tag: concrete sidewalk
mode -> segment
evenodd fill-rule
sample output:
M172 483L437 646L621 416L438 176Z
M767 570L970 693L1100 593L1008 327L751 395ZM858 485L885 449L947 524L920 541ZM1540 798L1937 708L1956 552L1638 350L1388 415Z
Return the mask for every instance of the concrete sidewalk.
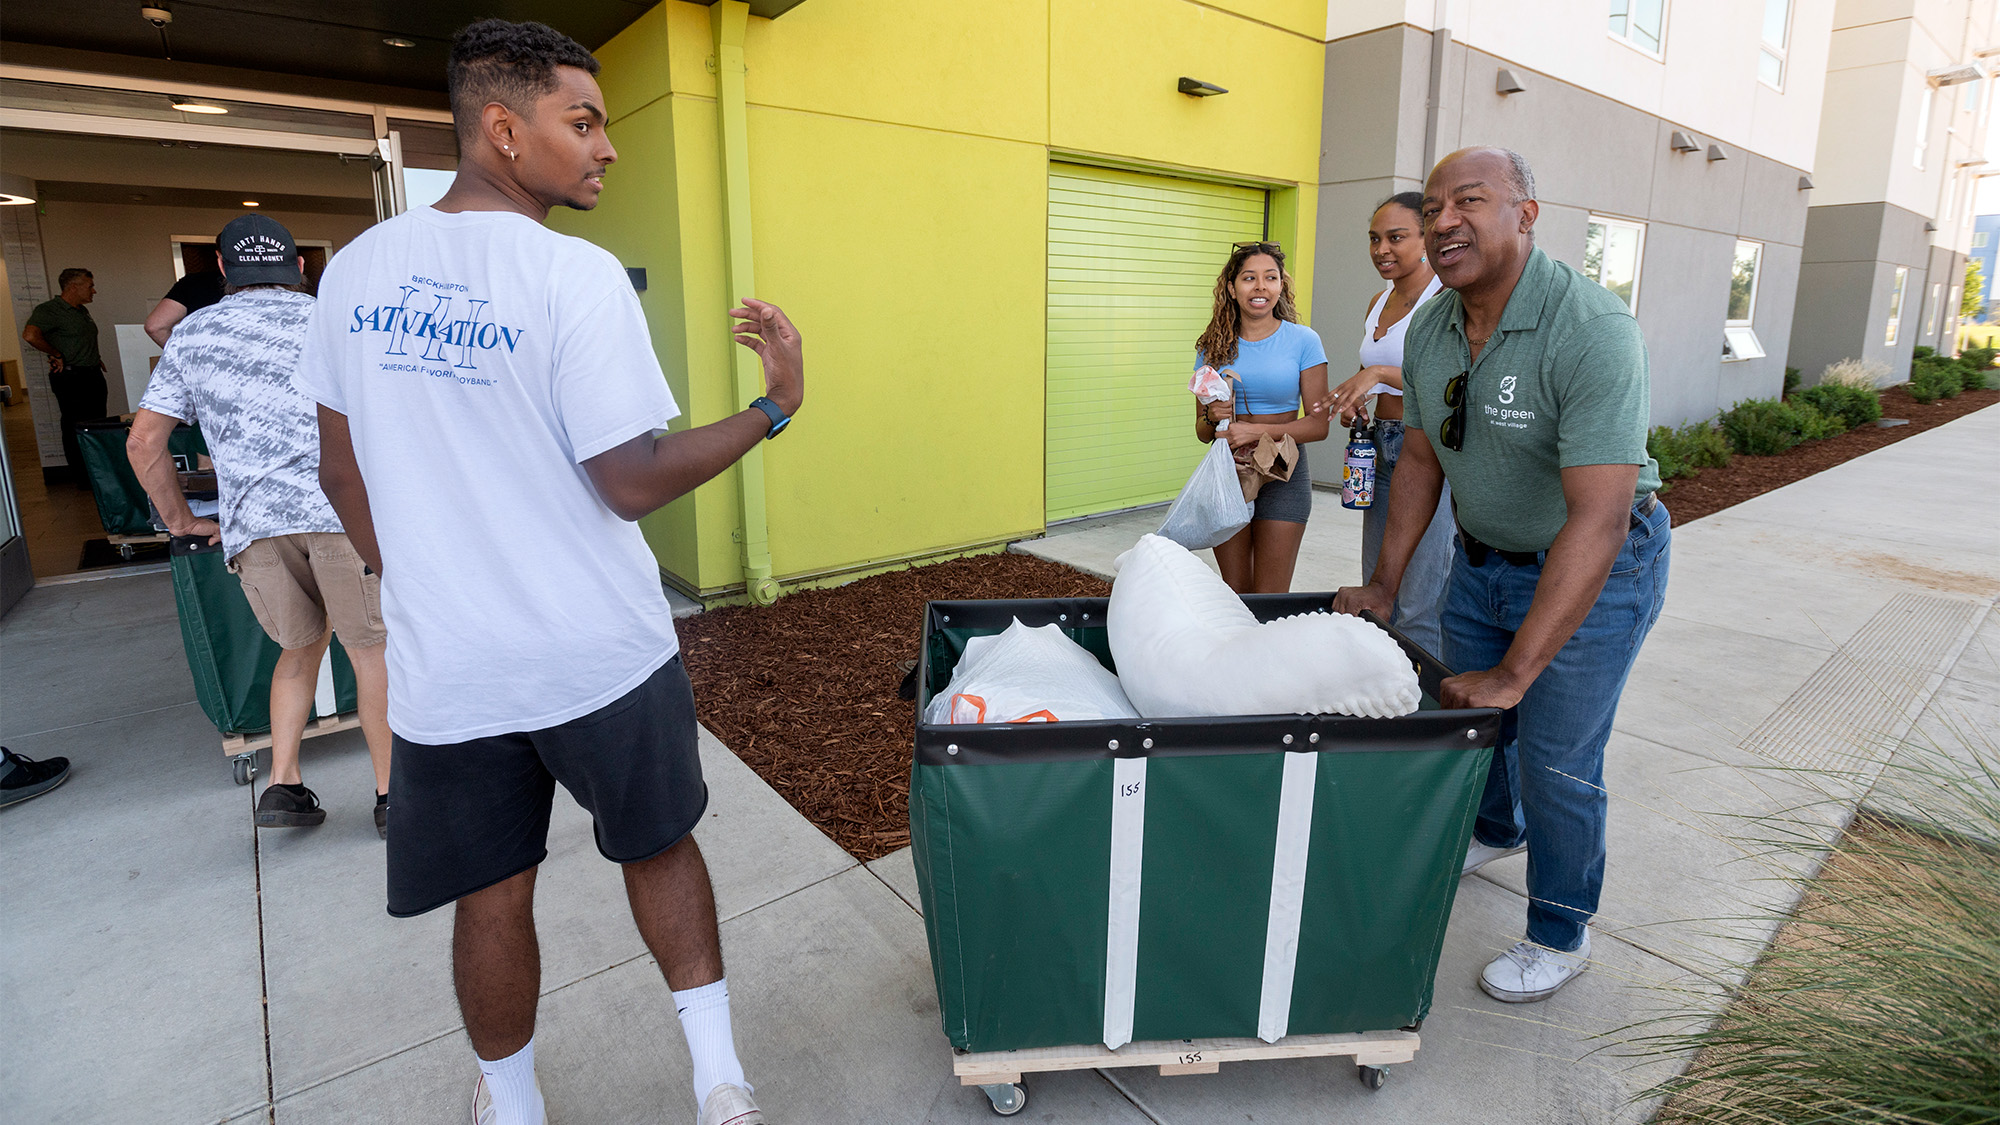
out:
M1657 984L1710 993L1704 977L1770 927L1727 920L1786 903L1786 892L1729 840L1733 816L1783 811L1821 798L1771 766L1850 764L1856 740L1909 725L1942 733L2000 730L2000 514L1989 481L2000 411L1986 410L1676 531L1669 601L1625 696L1609 757L1610 865L1592 971L1545 1004L1516 1009L1487 1000L1473 981L1481 964L1520 935L1524 860L1508 859L1461 883L1420 1052L1372 1094L1340 1060L1231 1064L1214 1075L1167 1078L1134 1070L1033 1076L1026 1121L1138 1123L1382 1121L1642 1121L1652 1108L1629 1100L1678 1064L1621 1058L1610 1034L1674 1001ZM459 1122L477 1072L449 989L447 911L403 922L386 917L366 751L352 732L307 743L305 775L331 811L321 829L256 833L249 825L254 789L233 786L217 735L196 706L165 574L38 587L0 626L0 739L21 754L72 758L72 781L49 796L0 812L1 1004L11 1033L0 1059L0 1120L31 1122ZM951 1079L907 852L857 865L715 741L704 738L712 811L698 833L715 877L741 1052L774 1123L992 1121L984 1098ZM537 1040L540 1076L554 1122L692 1122L687 1060L666 988L625 912L619 873L596 855L586 815L560 795L539 900L545 995ZM1295 589L1323 589L1358 580L1359 520L1321 492ZM1020 548L1098 571L1159 517L1143 513L1064 529Z

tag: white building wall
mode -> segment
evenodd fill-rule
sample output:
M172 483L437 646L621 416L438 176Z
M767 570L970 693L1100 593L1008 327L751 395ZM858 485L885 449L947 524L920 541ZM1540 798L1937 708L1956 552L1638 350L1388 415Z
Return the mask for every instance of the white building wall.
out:
M1654 57L1609 34L1609 0L1333 0L1328 7L1328 41L1402 22L1427 30L1449 28L1454 40L1600 94L1718 141L1800 168L1811 168L1821 123L1822 77L1827 64L1834 13L1834 0L1794 0L1784 90L1764 86L1756 77L1763 8L1762 0L1668 0L1662 56Z

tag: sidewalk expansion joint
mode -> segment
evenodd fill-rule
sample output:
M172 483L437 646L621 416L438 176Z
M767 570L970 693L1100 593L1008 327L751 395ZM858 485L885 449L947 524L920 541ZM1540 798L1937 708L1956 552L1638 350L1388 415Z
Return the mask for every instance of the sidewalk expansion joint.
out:
M10 732L7 737L11 739L34 737L74 730L101 723L117 721L139 717L190 706L198 706L198 700L190 700L132 712L99 717L82 722L36 731Z

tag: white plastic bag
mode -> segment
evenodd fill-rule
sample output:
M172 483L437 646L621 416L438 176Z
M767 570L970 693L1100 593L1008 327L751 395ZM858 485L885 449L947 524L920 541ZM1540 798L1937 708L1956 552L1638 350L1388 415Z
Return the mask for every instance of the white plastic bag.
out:
M1418 709L1421 693L1413 663L1386 631L1358 617L1331 613L1300 614L1261 624L1223 580L1192 555L1164 538L1147 535L1121 557L1107 612L1108 640L1128 699L1146 717L1334 712L1379 718L1406 715Z
M1054 624L1031 629L1017 619L1001 635L970 638L947 689L932 699L925 712L926 723L1055 722L1139 717L1114 675Z
M1191 550L1213 547L1227 540L1249 524L1254 510L1254 503L1244 500L1234 460L1220 426L1216 435L1207 452L1170 508L1158 534L1174 541Z
M1199 402L1205 405L1230 400L1234 395L1228 379L1211 367L1205 365L1197 369L1191 378L1189 386L1190 392L1196 395Z

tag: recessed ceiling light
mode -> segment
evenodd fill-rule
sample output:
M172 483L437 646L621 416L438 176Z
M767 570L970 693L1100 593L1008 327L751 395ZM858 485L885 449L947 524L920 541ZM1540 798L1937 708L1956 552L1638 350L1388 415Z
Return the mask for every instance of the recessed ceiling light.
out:
M244 207L255 208L260 206L260 202L253 200L245 200L241 202Z
M230 112L225 107L204 103L197 102L184 97L177 97L172 100L171 104L174 109L182 112L202 114L221 115Z
M386 37L381 41L386 45L398 48L413 48L418 44L413 40L401 37Z

